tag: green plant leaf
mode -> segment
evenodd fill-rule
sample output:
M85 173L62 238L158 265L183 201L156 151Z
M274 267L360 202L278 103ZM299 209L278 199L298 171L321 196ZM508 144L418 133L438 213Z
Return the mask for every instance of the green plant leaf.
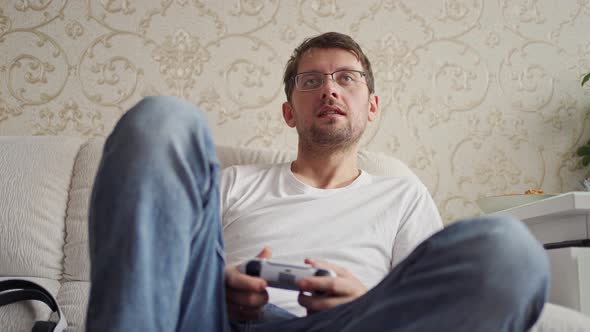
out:
M590 80L590 73L588 73L582 78L581 85L581 86L585 86L583 85Z
M589 155L585 156L582 160L582 165L584 166L588 166L589 163L590 165L590 156Z
M579 147L576 152L578 156L583 156L590 155L590 146L586 145Z

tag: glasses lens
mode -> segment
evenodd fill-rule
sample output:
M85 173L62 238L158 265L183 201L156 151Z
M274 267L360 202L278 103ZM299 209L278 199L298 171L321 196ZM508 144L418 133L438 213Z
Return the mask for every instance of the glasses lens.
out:
M358 82L361 82L362 78L362 74L360 72L356 71L339 71L334 73L334 78L336 82L342 86L347 86L352 85Z
M317 89L321 87L323 83L323 75L320 73L305 73L296 75L296 84L299 89L304 90L310 90Z
M295 76L296 86L299 90L314 90L318 89L322 87L325 81L325 75L330 75L326 73L311 72L307 73L302 73ZM349 70L343 70L341 71L337 71L332 74L332 79L338 84L343 87L348 87L363 82L364 73L359 71Z

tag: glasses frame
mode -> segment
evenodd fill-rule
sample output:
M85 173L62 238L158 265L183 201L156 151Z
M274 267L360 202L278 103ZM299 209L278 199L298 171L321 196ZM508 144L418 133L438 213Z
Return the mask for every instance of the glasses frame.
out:
M342 72L355 72L360 74L362 79L366 77L366 72L360 70L346 69L342 69L329 73L324 73L316 71L309 71L298 73L292 77L294 81L295 88L300 91L313 91L321 89L325 85L326 81L325 76L330 76L332 81L336 82L339 86L344 87L338 83L334 78L334 74ZM317 74L321 74L322 76L321 84L317 88L309 89L303 89L299 86L298 79L301 75L310 74L312 73ZM358 80L360 81L353 81L356 83L362 83L367 84L366 79L364 81Z

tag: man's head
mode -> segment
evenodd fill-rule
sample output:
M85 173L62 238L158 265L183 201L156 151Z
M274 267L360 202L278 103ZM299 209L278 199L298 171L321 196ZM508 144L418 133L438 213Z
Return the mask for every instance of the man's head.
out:
M292 55L287 63L283 79L285 92L287 101L291 101L291 96L295 87L295 82L294 77L298 72L298 67L301 59L305 53L314 48L319 49L327 49L331 48L342 49L351 52L361 62L364 71L367 85L371 94L375 94L374 83L374 78L370 62L358 44L350 36L335 32L328 32L312 38L308 38L294 50Z
M355 148L366 127L368 121L375 119L378 107L378 99L374 92L373 76L369 61L356 42L346 35L330 32L304 41L294 52L287 65L284 78L287 101L283 105L283 117L288 125L297 129L300 149L306 150L341 151Z

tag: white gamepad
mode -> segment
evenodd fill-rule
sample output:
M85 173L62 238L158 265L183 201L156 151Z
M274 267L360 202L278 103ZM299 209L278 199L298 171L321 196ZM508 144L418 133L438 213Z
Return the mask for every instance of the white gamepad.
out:
M272 287L290 290L299 290L296 284L298 281L310 276L329 276L333 277L337 276L334 272L328 269L314 267L310 265L298 265L275 262L265 259L254 258L254 259L249 260L238 266L240 272L253 276L260 277L266 280L269 286Z

